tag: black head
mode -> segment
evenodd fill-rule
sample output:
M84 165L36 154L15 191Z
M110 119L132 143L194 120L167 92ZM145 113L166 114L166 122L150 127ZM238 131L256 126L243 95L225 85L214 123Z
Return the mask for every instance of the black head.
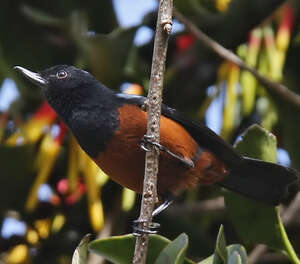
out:
M117 100L113 91L107 88L99 82L88 72L77 68L73 66L63 65L57 65L37 73L32 72L20 66L16 66L15 69L19 71L33 83L41 87L44 94L47 100L50 104L63 119L69 118L71 114L78 110L96 108L94 107L105 109L113 107L117 107L117 102L113 103Z
M32 82L37 85L41 87L44 91L56 89L54 90L66 90L73 89L79 87L83 87L85 83L94 82L96 81L92 75L86 71L77 68L73 66L65 65L57 65L59 66L54 66L38 73L32 72L24 68L19 66L13 67L18 70L27 78Z
M106 142L111 138L114 132L119 127L118 109L122 103L112 90L107 88L99 82L89 73L73 66L63 65L58 65L37 73L28 70L17 65L15 69L19 71L33 83L41 87L46 99L63 120L70 128L82 147L89 155L94 156L101 150L103 150Z
M85 107L89 105L105 104L104 99L108 103L112 100L114 100L114 93L99 82L88 72L77 68L73 66L63 65L57 65L59 66L54 66L40 72L36 73L19 66L13 67L19 71L32 82L42 88L42 90L48 101L57 112L61 115L67 110L72 108L73 109L80 107Z

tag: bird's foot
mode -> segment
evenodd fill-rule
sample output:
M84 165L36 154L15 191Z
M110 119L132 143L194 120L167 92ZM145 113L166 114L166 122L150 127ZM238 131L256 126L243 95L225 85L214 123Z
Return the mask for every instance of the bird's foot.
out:
M158 223L151 222L146 228L145 223L145 221L143 220L138 219L133 222L133 235L137 236L141 236L143 234L157 234L160 226L160 224ZM171 197L167 199L152 212L152 217L154 217L156 216L163 211L170 205L173 203L174 199L172 194L167 194Z
M155 146L156 147L161 151L163 151L170 155L174 158L178 160L183 163L183 164L189 168L193 168L195 167L194 162L190 159L183 157L180 156L174 153L164 146L158 143L154 142L153 141L153 137L146 135L145 134L141 140L141 148L145 151L150 151L149 145Z
M151 222L147 225L145 225L147 221L138 219L133 221L133 235L136 236L140 236L146 234L157 234L160 226L160 224L158 223Z
M147 152L151 151L151 148L149 147L150 145L154 146L158 143L154 143L153 141L154 137L153 136L145 135L144 135L140 141L140 145L143 150Z

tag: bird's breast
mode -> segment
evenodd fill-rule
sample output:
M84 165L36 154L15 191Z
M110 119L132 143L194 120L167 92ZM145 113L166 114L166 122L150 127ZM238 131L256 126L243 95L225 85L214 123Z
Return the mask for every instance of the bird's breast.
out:
M207 183L211 181L219 180L220 176L224 176L224 167L222 163L217 161L214 155L201 149L197 143L187 131L178 123L168 118L161 116L160 139L160 143L170 151L180 156L194 161L195 166L192 170L170 155L164 152L160 154L158 178L158 192L163 193L169 191L174 192L178 192L184 189L193 187L200 182ZM143 111L136 105L124 104L119 110L119 128L115 132L112 138L106 145L105 151L100 153L94 160L100 167L105 172L116 182L139 193L142 193L145 158L145 153L140 147L140 142L142 138L146 133L147 121L147 113Z

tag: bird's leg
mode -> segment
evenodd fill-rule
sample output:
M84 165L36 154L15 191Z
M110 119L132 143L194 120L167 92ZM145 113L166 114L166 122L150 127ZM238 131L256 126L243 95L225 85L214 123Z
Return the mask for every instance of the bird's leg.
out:
M160 226L160 224L154 222L150 223L149 227L145 228L140 226L145 222L143 221L138 219L133 222L133 235L138 236L142 235L143 234L157 234ZM152 217L154 217L156 216L163 211L170 205L174 202L174 196L170 193L169 193L164 197L166 198L163 203L158 206L152 213Z
M194 162L190 159L182 157L174 153L164 146L158 143L152 141L152 138L146 135L145 134L141 140L141 148L145 151L149 151L151 150L147 147L147 143L149 146L149 144L154 146L158 148L160 150L165 152L181 162L186 166L189 168L194 168Z
M149 223L149 226L145 227L143 224L146 222L143 220L138 219L133 221L133 235L136 236L140 236L144 234L157 234L159 229L160 225L159 223L155 223L153 222Z
M172 199L168 199L166 200L155 209L152 214L152 217L155 217L156 216L163 211L170 205L175 201Z

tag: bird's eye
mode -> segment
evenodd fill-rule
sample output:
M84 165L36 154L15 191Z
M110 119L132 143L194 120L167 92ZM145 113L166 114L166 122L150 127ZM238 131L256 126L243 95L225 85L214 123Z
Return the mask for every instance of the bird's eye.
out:
M62 70L61 70L56 73L56 77L59 79L63 79L67 77L68 75L68 73L66 71Z

